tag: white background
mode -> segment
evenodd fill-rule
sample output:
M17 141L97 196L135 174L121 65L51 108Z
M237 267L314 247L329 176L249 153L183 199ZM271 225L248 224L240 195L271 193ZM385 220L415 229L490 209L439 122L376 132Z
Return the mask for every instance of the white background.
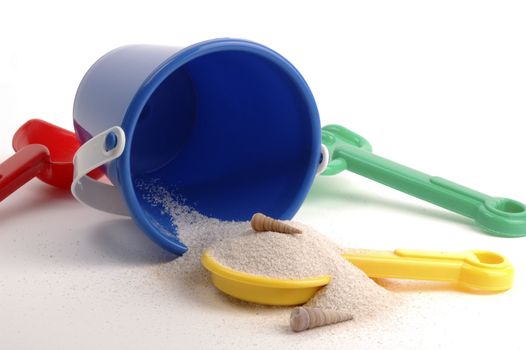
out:
M456 1L283 2L216 1L207 3L196 1L89 2L13 1L0 5L0 160L12 155L10 140L17 127L30 118L42 118L72 130L71 109L76 88L84 73L99 56L119 45L142 43L184 46L215 37L241 37L265 44L288 58L304 76L313 91L323 124L340 123L367 137L378 154L435 175L439 175L489 194L526 201L525 129L526 107L526 7L522 1ZM526 310L526 238L509 239L493 237L480 232L470 221L352 174L342 174L337 177L318 179L296 219L315 226L343 245L364 248L389 249L400 247L454 250L481 248L507 255L517 268L515 288L504 294L484 296L454 292L424 284L398 290L421 303L429 299L425 322L418 319L419 330L402 329L396 336L371 333L370 338L348 342L343 327L314 337L243 326L242 320L258 317L247 312L240 316L238 310L223 299L221 305L194 304L167 286L180 284L145 278L147 271L167 257L129 222L79 205L67 194L34 180L0 204L0 349L114 348L245 348L259 345L266 348L302 347L359 348L487 348L499 346L523 349L523 314Z

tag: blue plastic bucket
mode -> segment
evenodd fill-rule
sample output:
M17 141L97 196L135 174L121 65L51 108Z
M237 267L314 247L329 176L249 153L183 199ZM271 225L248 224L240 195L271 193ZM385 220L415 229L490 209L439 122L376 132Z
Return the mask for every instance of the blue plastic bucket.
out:
M245 40L219 39L199 43L185 48L140 45L118 48L101 57L88 71L81 82L75 98L73 115L75 130L82 144L114 125L123 129L126 138L122 154L103 167L134 221L157 243L172 253L181 254L188 248L173 235L174 230L168 216L144 199L146 193L137 183L153 181L185 199L186 203L204 215L225 220L247 220L257 211L281 219L291 219L300 207L314 179L320 156L321 134L319 117L312 93L299 72L283 57L266 47Z

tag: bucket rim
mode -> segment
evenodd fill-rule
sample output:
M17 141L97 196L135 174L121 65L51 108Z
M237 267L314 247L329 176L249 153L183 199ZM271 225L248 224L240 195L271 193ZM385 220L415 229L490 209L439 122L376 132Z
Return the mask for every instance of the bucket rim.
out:
M125 202L134 220L152 240L167 250L178 255L184 254L189 248L177 239L176 235L165 235L151 223L138 200L133 182L131 168L131 147L133 140L133 136L140 114L151 96L161 83L175 71L187 63L197 58L214 52L233 51L243 51L255 54L268 60L279 66L291 79L300 91L310 113L311 131L311 156L309 160L310 174L306 174L300 187L282 218L292 218L299 209L310 188L315 176L320 157L321 137L321 127L317 107L311 91L306 82L299 72L289 61L279 54L266 46L248 40L224 38L226 39L214 39L197 43L182 49L169 57L156 68L144 81L138 89L127 108L121 126L126 135L126 143L123 154L116 160L117 176Z

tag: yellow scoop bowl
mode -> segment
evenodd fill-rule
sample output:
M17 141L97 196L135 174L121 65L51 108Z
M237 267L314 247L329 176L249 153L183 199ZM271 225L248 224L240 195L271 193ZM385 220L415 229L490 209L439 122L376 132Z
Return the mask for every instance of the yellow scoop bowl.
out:
M331 276L328 275L316 277L300 279L279 279L246 273L232 269L221 264L205 251L201 258L201 262L204 267L211 272L212 281L216 288L229 295L238 299L255 303L267 305L298 305L303 304L308 300L322 287L328 284L331 280Z
M497 253L476 250L459 253L438 252L398 249L393 252L368 250L352 250L342 255L346 259L362 270L370 277L444 281L454 282L471 291L498 292L507 290L512 287L514 275L514 268L506 258ZM216 288L229 295L241 300L268 305L295 305L304 304L322 287L328 284L332 280L329 275L300 279L280 279L246 273L232 269L221 264L205 251L201 258L202 265L211 272L212 281Z

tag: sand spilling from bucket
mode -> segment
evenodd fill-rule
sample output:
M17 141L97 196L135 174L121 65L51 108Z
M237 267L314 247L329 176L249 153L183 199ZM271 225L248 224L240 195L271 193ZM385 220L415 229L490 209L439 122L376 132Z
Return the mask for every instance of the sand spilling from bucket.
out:
M165 266L164 274L173 274L173 278L183 278L189 289L202 288L213 288L209 274L200 263L200 257L206 248L221 263L234 269L249 273L283 279L293 279L325 275L332 275L331 283L319 291L306 305L340 310L348 310L353 313L354 323L391 313L390 309L398 303L398 298L371 280L360 270L340 256L342 250L334 243L310 227L294 222L289 223L302 229L304 233L297 235L290 235L271 232L254 233L248 222L226 222L204 216L184 205L166 190L155 186L149 186L147 200L160 208L165 215L169 215L180 239L190 249L184 255Z
M391 293L379 286L365 275L362 271L341 257L341 249L318 232L307 226L291 222L291 224L302 229L304 233L295 235L270 232L255 233L249 231L235 238L223 239L214 243L209 250L210 254L220 263L239 271L281 279L296 279L326 275L331 275L332 279L330 284L318 292L306 305L341 310L346 310L352 312L354 318L368 317L379 312L389 306Z

